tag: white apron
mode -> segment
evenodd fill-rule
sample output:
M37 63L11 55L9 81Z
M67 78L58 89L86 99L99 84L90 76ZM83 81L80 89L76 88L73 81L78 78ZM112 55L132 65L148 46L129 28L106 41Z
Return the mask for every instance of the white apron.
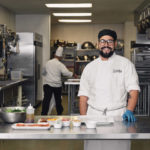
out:
M130 150L131 145L131 141L129 140L84 140L84 150ZM122 119L122 115L125 111L126 109L125 107L117 110L113 110L113 112L111 111L106 111L105 114L106 116L110 116L113 117L115 121L121 121ZM104 111L100 111L96 110L89 106L88 108L87 115L91 115L100 116L98 117L103 116Z

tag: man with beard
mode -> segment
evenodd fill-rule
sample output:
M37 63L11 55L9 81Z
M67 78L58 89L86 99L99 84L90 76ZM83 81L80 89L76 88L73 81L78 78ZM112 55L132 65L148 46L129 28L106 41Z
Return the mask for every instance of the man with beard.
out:
M79 91L78 96L80 96L80 104L79 102L80 110L80 115L92 115L100 117L103 116L109 116L115 119L121 119L125 120L129 122L135 122L135 118L133 114L134 109L136 105L138 98L138 94L140 90L138 83L138 77L134 65L126 58L115 54L115 48L117 44L117 35L115 31L107 29L103 29L105 30L100 31L98 35L98 44L100 56L95 60L88 64L85 68L82 74L80 82L80 87ZM85 140L85 149L89 149L96 146L98 150L104 150L108 149L115 150L125 150L130 149L130 141L128 140L121 141L113 140L108 144L108 141L102 140L104 141L91 141ZM128 92L129 94L128 98L127 96Z

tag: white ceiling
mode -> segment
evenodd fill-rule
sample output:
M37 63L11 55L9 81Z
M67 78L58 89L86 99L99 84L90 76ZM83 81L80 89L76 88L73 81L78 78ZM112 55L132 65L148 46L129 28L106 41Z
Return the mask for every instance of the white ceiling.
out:
M145 0L0 0L0 5L7 8L17 14L48 14L54 12L91 12L94 14L90 17L79 17L81 18L92 19L92 23L123 23L128 20L133 20L133 16L134 10L140 6ZM48 8L43 4L48 3L80 3L78 2L87 3L91 2L93 5L93 7L91 8L73 9L50 9ZM52 23L57 23L57 21L58 17L52 17Z

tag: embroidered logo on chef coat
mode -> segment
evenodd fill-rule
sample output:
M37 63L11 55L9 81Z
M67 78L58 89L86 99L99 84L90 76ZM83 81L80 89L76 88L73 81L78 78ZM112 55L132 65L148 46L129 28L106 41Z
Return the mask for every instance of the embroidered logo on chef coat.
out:
M122 73L122 70L118 69L113 69L113 73Z

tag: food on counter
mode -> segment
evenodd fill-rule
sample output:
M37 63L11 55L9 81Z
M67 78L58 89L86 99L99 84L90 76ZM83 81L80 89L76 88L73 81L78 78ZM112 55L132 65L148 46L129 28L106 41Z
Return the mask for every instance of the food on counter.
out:
M54 128L62 128L62 121L58 119L54 124Z
M43 130L48 129L52 126L48 123L15 123L17 124L13 124L11 127L14 129L26 129L24 130L29 129L33 129L34 131L34 129L38 130L42 130L45 129Z
M26 112L26 110L24 108L23 110L18 108L13 109L9 108L4 111L6 112L14 113L13 112L15 113L16 112Z
M51 124L52 125L54 125L55 121L56 123L57 118L47 118L47 122Z
M75 119L77 120L72 120L72 123L74 127L79 127L81 124L81 120Z
M49 124L54 125L55 121L59 118L40 118L38 122L41 123L51 123Z
M62 118L63 126L68 127L66 126L70 126L70 119L68 118Z
M70 121L70 118L62 118L62 121Z
M56 121L58 119L56 118L48 118L47 121Z
M46 118L42 118L38 121L41 123L46 123L47 121L47 119Z
M16 126L19 127L47 127L51 125L47 123L48 124L44 124L32 123L33 124L27 123L17 123Z

